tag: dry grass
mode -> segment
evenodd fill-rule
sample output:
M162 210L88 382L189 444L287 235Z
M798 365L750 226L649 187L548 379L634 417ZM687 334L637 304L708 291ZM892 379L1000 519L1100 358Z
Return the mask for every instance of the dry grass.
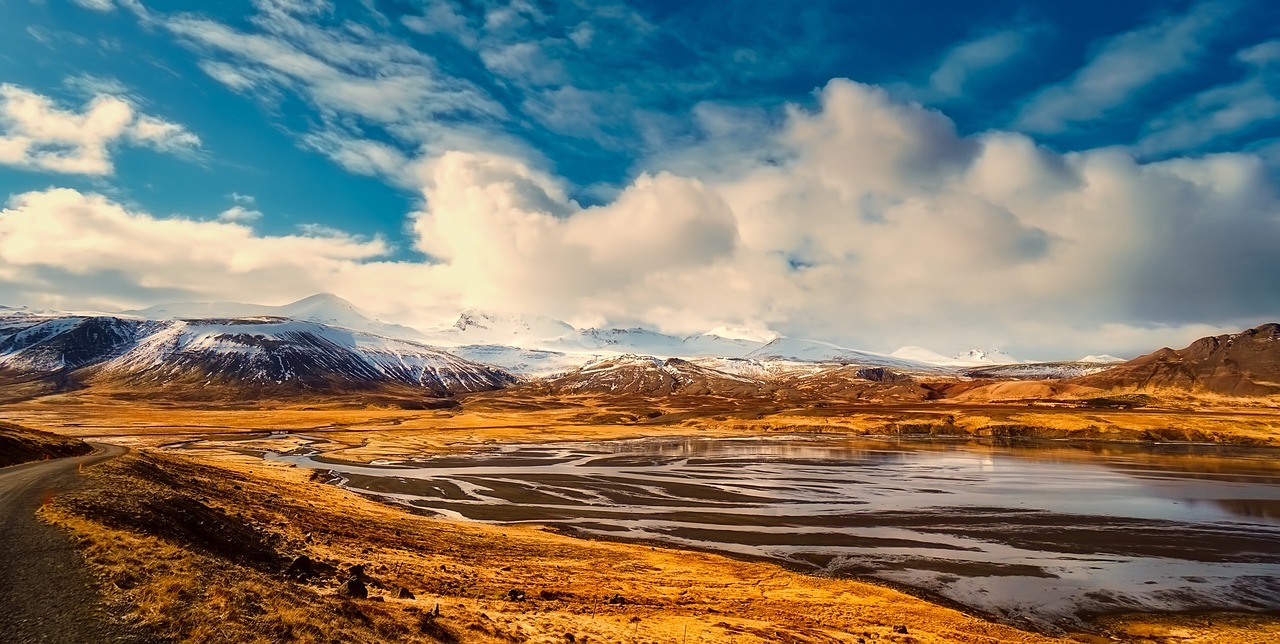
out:
M93 486L61 499L44 513L81 536L87 554L112 595L132 604L137 621L162 635L182 642L305 641L628 642L857 642L859 638L895 642L1049 642L1053 639L994 624L875 585L789 573L769 564L741 562L713 555L634 545L583 541L532 528L503 528L432 520L310 481L300 470L231 460L201 463L187 457L136 453L99 467L89 475ZM100 503L144 505L157 495L187 495L268 536L284 557L303 553L337 567L365 563L383 601L352 601L336 597L337 578L323 578L309 584L295 583L270 570L213 556L206 550L146 533L151 520L138 518L134 527L93 518ZM443 615L436 623L424 622L423 612L440 603ZM416 600L393 599L390 591L402 586L415 592ZM512 602L506 595L513 589L523 590L529 599ZM157 479L182 481L177 493ZM627 599L625 605L605 602L615 593ZM908 625L909 635L893 632L896 624Z
M81 535L90 560L102 575L110 595L133 607L137 621L174 641L369 641L568 642L668 642L955 642L1046 642L1059 640L1000 626L878 586L791 573L769 564L646 546L582 541L534 528L488 526L429 519L309 480L306 472L224 450L182 455L144 451L90 470L92 485L44 510L48 517ZM491 443L681 435L737 435L812 431L859 434L941 434L1199 440L1280 445L1280 413L1254 407L1216 406L1131 412L944 403L886 406L839 404L787 408L718 402L690 409L687 401L622 401L583 397L552 400L467 400L459 411L284 407L258 410L232 410L166 405L126 405L89 398L43 399L4 408L5 417L75 436L100 437L141 448L216 434L226 449L268 430L302 431L321 440L327 455L356 461L464 449ZM367 563L385 601L351 601L334 596L339 580L331 576L305 584L289 581L268 565L230 561L167 531L96 515L87 508L119 506L176 494L189 497L262 536L282 562L302 553L336 567ZM1158 644L1274 641L1280 620L1221 616L1114 619L1105 638ZM150 463L171 477L163 482L139 472L138 463ZM399 586L415 592L417 600L396 600L390 591ZM530 599L519 603L504 598L510 589L524 590ZM422 616L439 602L444 613L437 622ZM603 602L615 592L631 601L623 606ZM892 632L895 624L907 624L909 635Z

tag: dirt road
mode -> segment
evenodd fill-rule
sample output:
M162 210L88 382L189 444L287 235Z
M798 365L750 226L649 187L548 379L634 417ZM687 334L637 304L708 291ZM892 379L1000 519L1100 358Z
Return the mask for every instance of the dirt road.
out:
M95 452L86 456L29 463L0 469L0 640L17 644L44 642L65 644L82 643L142 642L148 641L114 622L103 608L86 569L69 536L59 529L36 520L35 513L43 501L78 484L78 468L118 456L126 452L126 448L94 443Z

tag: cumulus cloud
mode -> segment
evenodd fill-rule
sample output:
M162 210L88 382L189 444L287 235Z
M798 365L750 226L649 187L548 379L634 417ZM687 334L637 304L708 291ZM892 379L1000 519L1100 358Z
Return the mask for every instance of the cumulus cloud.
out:
M217 219L224 222L247 223L258 220L263 216L262 212L256 209L256 199L252 196L232 192L231 197L234 205L218 214Z
M1058 154L1020 133L995 131L964 137L942 113L895 100L883 89L838 79L823 88L815 108L790 107L782 123L747 120L767 154L748 154L749 163L688 163L686 168L720 168L699 177L659 171L643 174L603 205L584 207L569 197L564 182L518 155L459 150L407 161L401 180L420 185L425 205L410 217L413 239L427 261L385 261L386 244L313 229L294 236L263 236L236 222L165 219L129 210L100 196L57 189L17 196L0 215L0 284L30 300L94 283L100 300L113 292L121 305L149 304L163 298L280 302L319 291L334 291L382 317L413 323L432 322L466 307L620 324L642 323L680 334L721 326L754 327L884 351L912 343L950 352L976 345L996 345L1033 358L1071 358L1098 352L1131 354L1280 314L1280 196L1263 160L1245 153L1144 163L1117 148ZM724 149L686 149L689 157L706 158Z
M259 236L241 223L158 217L129 210L103 196L64 188L14 195L0 214L0 282L25 301L50 306L67 305L66 296L86 284L107 285L75 305L129 306L154 293L237 299L285 300L301 292L319 292L329 283L343 283L345 274L360 262L380 257L389 251L384 241L329 235Z
M114 145L125 144L151 148L162 152L185 153L200 147L199 138L181 126L150 115L139 113L130 101L118 96L98 95L79 110L60 108L52 99L15 85L3 84L0 88L0 164L24 168L71 174L104 175L114 171L109 153Z
M819 110L794 110L769 144L789 151L783 162L761 164L706 182L664 174L642 176L611 204L585 210L568 200L555 180L511 158L453 153L426 165L424 194L429 207L414 218L420 245L469 306L654 324L675 332L693 332L721 323L766 326L793 335L823 338L889 350L900 344L938 344L954 350L967 343L991 343L1064 358L1090 348L1132 353L1156 342L1280 313L1266 303L1280 300L1280 259L1266 249L1280 242L1280 203L1259 158L1242 154L1144 164L1115 149L1059 155L1021 134L999 131L966 138L939 112L894 101L882 89L835 80L822 91Z
M1064 130L1072 123L1096 119L1134 99L1134 95L1160 80L1183 71L1196 60L1204 50L1209 38L1230 14L1226 4L1202 2L1183 15L1167 17L1138 29L1115 36L1102 43L1091 56L1088 62L1067 80L1041 89L1022 108L1015 122L1015 127L1030 132L1055 133Z

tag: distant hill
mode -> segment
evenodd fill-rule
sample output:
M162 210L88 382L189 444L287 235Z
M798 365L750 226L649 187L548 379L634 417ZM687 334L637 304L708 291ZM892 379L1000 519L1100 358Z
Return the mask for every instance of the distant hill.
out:
M1165 348L1094 374L1072 379L1071 383L1106 389L1148 391L1162 389L1178 389L1235 396L1266 396L1280 394L1280 324L1269 323L1239 333L1200 338L1184 349L1177 350Z
M314 322L276 317L248 317L228 319L145 320L133 317L20 314L0 315L0 383L7 394L18 396L66 391L91 386L104 390L187 399L246 400L361 394L392 394L417 398L441 397L505 387L516 381L510 374L491 366L478 364L425 345Z

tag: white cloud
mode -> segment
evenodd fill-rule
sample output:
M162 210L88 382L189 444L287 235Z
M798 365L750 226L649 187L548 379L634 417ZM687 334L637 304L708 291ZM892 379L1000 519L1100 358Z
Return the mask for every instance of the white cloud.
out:
M15 85L0 85L0 164L61 173L98 175L109 174L114 170L109 156L111 147L118 144L130 144L172 153L189 153L200 146L199 138L181 126L153 116L139 113L129 101L118 96L98 95L78 111L59 108L52 99Z
M76 4L87 9L105 12L114 10L115 6L112 0L73 0Z
M727 133L750 131L764 153L749 150L734 162L706 163L732 147L688 148L689 168L715 168L700 178L657 171L642 175L603 206L584 207L570 199L561 181L518 155L458 150L411 159L379 148L337 147L356 166L421 186L425 205L409 219L417 248L430 260L385 262L386 244L311 226L292 236L261 235L236 222L158 218L126 209L99 196L59 189L20 195L0 215L0 287L16 300L49 306L139 305L174 299L285 301L319 291L334 291L383 318L428 323L467 307L628 324L637 322L684 334L723 325L753 327L887 351L908 343L946 352L978 345L1003 346L1019 355L1059 359L1100 352L1129 354L1280 314L1279 196L1263 161L1249 154L1228 154L1143 164L1116 148L1059 155L1012 131L962 137L942 113L895 101L882 89L837 79L823 87L816 109L791 108L780 125L708 106L707 129ZM232 208L254 209L253 201L241 196Z
M522 41L481 51L480 56L486 67L495 74L501 77L532 86L556 85L565 82L567 78L563 65L546 51L547 44L536 41Z
M1070 123L1094 120L1134 99L1136 94L1156 82L1185 70L1204 50L1209 38L1229 14L1225 4L1202 2L1183 15L1164 18L1141 28L1111 38L1100 45L1086 64L1065 81L1039 90L1021 110L1015 124L1018 129L1034 132L1054 133L1066 129Z
M886 91L835 80L822 91L819 111L793 110L785 126L764 143L790 150L780 161L757 164L708 183L664 174L644 176L605 207L583 209L567 199L558 181L510 158L452 152L424 166L427 208L414 219L421 249L432 255L453 299L476 307L658 325L672 332L694 332L720 324L765 325L788 334L829 339L889 350L903 344L929 344L948 351L972 344L1002 345L1045 357L1067 358L1094 350L1131 353L1158 341L1178 343L1201 331L1280 312L1280 285L1280 259L1265 248L1280 243L1274 217L1280 206L1260 160L1247 154L1142 164L1116 149L1059 155L1016 133L998 132L962 138L942 114L891 100Z
M128 88L118 80L113 78L97 76L85 73L81 73L65 77L62 84L69 89L88 97L105 94L121 96L129 94Z
M1203 91L1182 102L1144 125L1144 133L1135 148L1141 153L1154 154L1193 149L1225 136L1248 130L1253 127L1280 118L1280 40L1266 42L1240 51L1235 58L1251 68L1245 78L1236 82L1223 84Z
M952 49L945 55L929 78L927 98L933 100L952 98L962 95L966 87L976 75L989 71L1010 61L1027 46L1032 32L1026 29L1012 29L992 33L964 43Z
M407 45L384 36L358 30L332 30L301 21L285 12L273 12L259 16L255 21L265 33L245 33L211 20L187 16L166 20L168 29L213 55L231 55L239 65L214 59L203 61L202 68L214 78L240 92L261 85L278 85L300 90L320 108L334 113L354 115L387 126L430 123L464 114L484 119L503 116L503 108L468 82L439 73L433 59Z
M240 205L236 205L219 213L217 217L218 221L246 223L262 218L263 212Z
M380 240L363 241L347 236L258 236L249 228L237 223L158 217L130 211L100 195L85 194L67 188L15 195L0 213L0 280L32 302L58 306L67 293L86 290L98 305L128 306L139 302L129 297L141 293L188 293L203 297L281 299L324 290L325 284L341 282L357 263L384 255L388 247Z

